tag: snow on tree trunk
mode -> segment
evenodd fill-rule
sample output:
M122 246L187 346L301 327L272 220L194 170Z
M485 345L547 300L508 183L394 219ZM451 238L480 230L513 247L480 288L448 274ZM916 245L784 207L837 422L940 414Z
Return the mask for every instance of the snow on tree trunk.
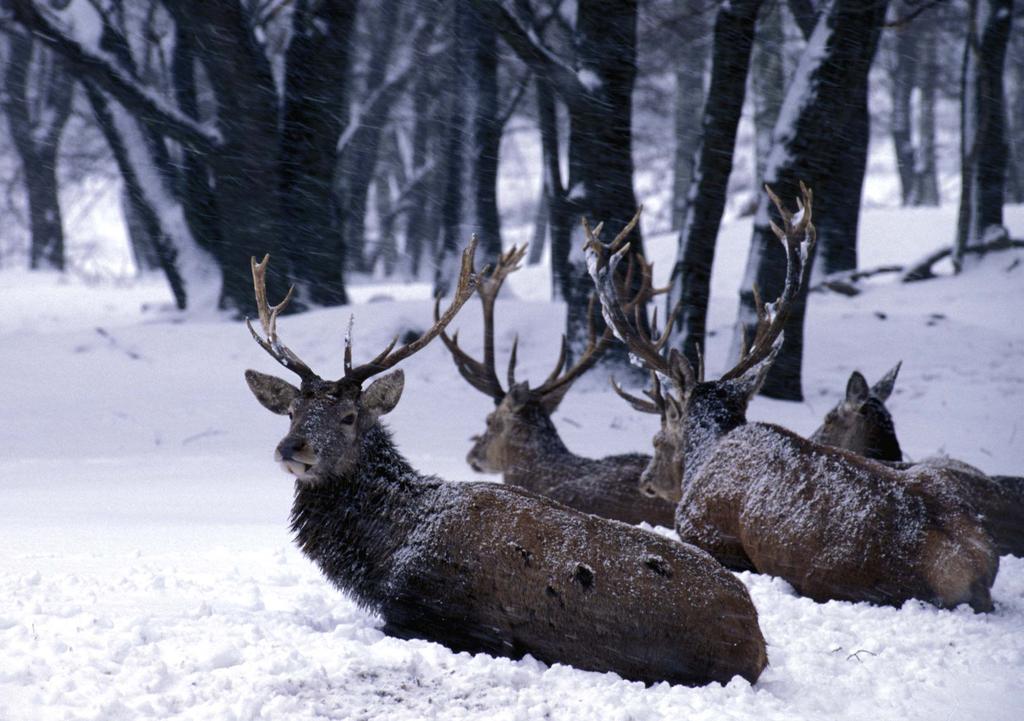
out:
M773 146L765 172L765 181L787 202L798 196L798 181L803 181L814 190L814 219L818 232L818 249L826 271L855 266L857 227L868 140L867 79L886 12L886 2L864 4L861 0L831 0L821 8L819 20L792 79L773 136ZM738 356L745 340L751 338L757 321L752 289L756 284L763 298L774 299L781 291L785 275L785 255L769 225L769 201L765 193L760 195L745 275L740 292L740 306L732 347L733 358ZM796 300L785 330L785 343L761 390L768 396L790 400L802 400L801 368L807 287L802 287Z
M147 202L155 211L165 238L171 243L175 265L180 276L189 308L198 311L207 311L217 308L221 289L221 273L211 255L196 243L185 220L182 205L168 189L149 151L144 132L137 119L116 102L111 102L109 106L115 127L123 139L128 157L140 188Z
M708 298L715 245L725 204L727 184L732 168L736 133L745 97L747 75L754 38L755 24L762 0L736 0L719 8L714 28L711 76L704 112L702 139L685 219L680 233L676 259L671 276L668 309L673 308L682 299L682 310L672 332L682 336L682 348L692 364L697 362L697 350L704 347ZM669 342L678 347L677 338Z

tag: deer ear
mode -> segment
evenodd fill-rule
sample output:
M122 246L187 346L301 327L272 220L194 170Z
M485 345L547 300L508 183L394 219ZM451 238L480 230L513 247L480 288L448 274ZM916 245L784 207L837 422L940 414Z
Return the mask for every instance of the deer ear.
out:
M286 415L291 403L299 393L299 389L287 382L274 376L258 372L250 369L245 372L245 379L250 389L260 403L266 408L275 414Z
M864 377L860 372L854 371L849 378L846 390L846 402L853 404L858 404L862 403L868 399L870 395L870 390Z
M396 406L400 399L404 388L404 372L400 369L377 379L362 393L361 400L363 411L369 414L375 419L390 412Z
M889 371L871 388L871 392L883 402L887 400L892 393L897 376L901 367L902 361L900 361Z
M782 345L782 336L781 332L770 353L763 359L750 368L738 378L728 381L729 386L749 401L759 392L766 379L767 375L773 364Z

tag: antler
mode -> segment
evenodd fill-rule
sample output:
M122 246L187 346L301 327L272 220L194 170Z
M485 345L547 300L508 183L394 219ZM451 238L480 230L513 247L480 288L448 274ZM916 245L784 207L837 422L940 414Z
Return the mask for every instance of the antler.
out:
M270 306L267 299L266 282L266 272L270 257L267 253L261 262L257 263L255 257L251 257L251 265L255 295L259 317L266 338L261 337L254 328L248 317L245 322L253 337L260 346L282 365L297 374L304 381L319 378L316 374L292 351L279 340L276 328L277 316L287 305L293 296L294 286L290 287L283 300L276 305Z
M642 318L645 308L643 289L632 301L622 302L615 280L615 269L629 249L628 244L621 241L635 225L639 217L640 210L610 245L601 244L597 231L592 231L585 219L583 224L587 240L586 247L588 269L595 283L606 323L627 346L635 361L643 365L653 372L671 379L679 388L680 392L685 392L686 387L696 383L696 377L691 366L684 356L673 348L666 357L664 352L672 324L681 307L678 303L669 317L664 332L658 334L656 329L657 321L656 312L648 335L643 329ZM639 401L646 404L642 399L628 397L629 402ZM633 317L632 323L626 313L631 313ZM653 287L649 293L654 294Z
M608 324L599 339L593 322L595 305L598 301L597 294L591 294L587 313L588 323L588 345L575 364L562 374L568 351L566 338L563 334L560 356L553 371L535 392L558 401L574 381L595 365L614 338L614 331ZM630 253L626 274L619 286L619 293L630 293L639 267L639 285L631 299L622 305L627 312L643 312L648 302L656 296L668 292L669 287L657 288L653 287L653 263L648 263L640 254ZM616 251L629 246L626 239L638 222L642 211L642 205L631 220L607 247ZM582 224L589 238L598 241L603 227L603 222L591 231L584 217Z
M765 184L765 189L781 216L784 229L770 221L771 228L783 245L787 256L786 276L783 289L776 301L766 304L762 302L759 290L755 285L753 289L758 320L753 342L745 349L736 365L721 376L721 380L727 380L737 378L767 357L782 344L783 330L800 287L806 284L809 269L807 259L816 239L816 232L812 220L813 193L801 180L800 187L802 198L797 199L798 210L795 214L786 210L778 196Z
M625 400L637 411L659 415L664 411L665 402L658 373L651 371L652 388L643 390L650 400L642 399L627 392L619 386L615 379L611 377L611 383L616 393Z
M477 238L474 234L462 255L460 273L452 302L442 316L436 317L434 325L413 341L393 351L398 339L397 335L386 348L369 362L358 366L352 367L352 347L351 320L345 342L345 370L344 379L359 383L390 368L425 347L433 338L442 333L447 326L476 289L477 284L473 269Z
M442 341L450 352L460 374L471 386L493 398L496 402L501 400L505 394L498 379L495 367L494 334L494 305L499 292L507 276L519 268L527 249L526 244L521 248L513 247L505 253L500 255L493 271L488 276L486 267L480 274L478 284L478 291L483 311L483 343L484 357L483 362L474 359L459 347L457 330L450 338L442 329L440 335ZM516 354L514 345L510 362L509 371L510 377L514 377L514 367ZM435 306L435 321L439 316L439 299Z

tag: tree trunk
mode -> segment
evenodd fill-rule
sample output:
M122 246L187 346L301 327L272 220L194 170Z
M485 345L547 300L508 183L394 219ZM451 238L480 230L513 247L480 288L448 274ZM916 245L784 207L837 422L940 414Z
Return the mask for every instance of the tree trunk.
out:
M458 249L469 239L463 237L462 216L463 212L464 156L467 140L464 121L463 90L466 86L465 70L467 59L463 43L454 42L450 45L446 81L446 114L441 156L443 185L443 197L441 207L441 238L437 248L434 281L434 295L444 295L449 292L457 274L456 260L458 256ZM452 3L451 18L454 38L465 37L469 6L456 0Z
M916 195L915 151L912 134L912 113L911 100L917 74L919 46L919 28L913 23L905 23L893 29L895 40L893 51L893 66L890 74L892 110L891 129L898 173L901 185L901 198L903 207L911 204ZM897 3L898 12L904 14L909 9L906 2Z
M358 272L366 272L371 270L366 247L366 229L367 199L377 166L380 144L390 108L389 102L381 114L365 118L355 130L342 153L340 186L344 197L344 214L342 220L346 242L346 269ZM397 0L383 0L375 10L376 17L371 30L372 42L364 86L365 94L367 98L384 86L393 51L398 23L399 4Z
M707 58L707 24L704 5L700 0L675 0L673 8L677 17L686 17L685 36L679 39L675 59L674 140L672 222L672 229L681 229L685 219L689 192L693 179L697 153L701 140L701 115L704 104L704 77Z
M818 232L818 253L824 256L826 273L841 267L855 268L857 225L868 141L867 79L886 12L886 2L866 4L859 0L831 0L824 7L790 86L773 137L773 146L764 179L788 204L799 195L798 182L803 181L814 190L814 219ZM751 339L757 322L752 288L756 286L764 299L774 299L781 291L785 274L785 256L769 226L769 201L766 195L760 197L742 291L733 354L738 356L745 339ZM803 328L808 287L801 288L786 326L784 345L767 378L761 393L779 399L802 400L801 367L803 352Z
M672 271L668 307L672 308L682 300L682 310L674 327L673 334L682 337L682 349L693 365L697 363L698 349L704 348L710 281L716 241L726 200L726 190L732 167L737 127L742 113L756 21L762 0L737 0L720 7L714 26L711 76L703 122L703 134L697 162L696 181L691 191L692 198L680 235L675 265ZM670 343L679 346L674 337Z
M785 36L782 20L781 4L774 2L763 7L757 19L757 30L753 48L750 76L754 114L754 126L755 174L753 189L755 196L761 192L766 164L771 148L772 134L784 99L787 76L785 66L784 52Z
M474 149L472 181L477 234L478 232L480 264L493 264L502 252L500 221L497 202L497 185L502 126L498 116L498 70L497 35L495 24L488 11L491 6L470 4L467 13L467 36L472 42L471 68L473 92L473 145Z
M310 300L323 306L347 303L343 274L345 248L333 185L338 139L348 119L347 86L351 37L356 13L356 0L312 4L299 0L292 14L292 37L287 52L279 167L282 219L282 240L297 278L303 285ZM301 242L294 241L295 234L303 238Z
M32 41L30 34L8 33L8 55L2 95L2 103L13 142L21 163L28 204L31 236L29 258L30 269L65 270L64 240L56 170L57 153L61 137L71 110L74 83L55 54Z
M1009 94L1007 100L1007 139L1010 149L1008 156L1009 165L1007 180L1007 202L1024 203L1024 15L1018 10L1015 28L1017 32L1011 32L1011 43L1008 52L1009 58L1006 64L1009 76L1008 83Z
M195 243L184 217L184 210L164 185L165 181L156 169L151 147L146 140L146 131L138 120L86 81L85 88L97 123L109 146L121 173L129 199L148 236L154 240L158 260L168 282L177 307L213 308L220 294L220 270L214 260Z
M1012 19L1013 0L969 0L969 21L963 63L961 122L961 197L956 238L952 258L955 270L961 270L966 248L984 243L987 234L1004 230L1002 212L1007 154L1003 81L1004 64Z
M938 40L940 8L936 7L922 14L916 21L920 38L917 86L920 90L920 105L917 119L918 143L914 169L915 173L913 205L937 207L940 203L936 154L936 123L935 114L939 69L938 56Z
M432 162L429 155L430 147L439 136L438 105L434 99L433 85L430 68L420 68L414 87L412 104L414 119L411 156L412 174L426 173L409 191L409 213L406 220L406 238L405 253L409 277L415 279L421 276L422 257L432 258L434 250L433 242L436 237L434 208L436 204L436 194L429 191L437 186L438 167L426 170L428 162Z
M562 177L556 99L550 80L542 76L537 76L535 83L538 111L538 119L541 141L543 168L543 179L547 211L546 220L549 231L551 247L552 298L565 300L563 293L568 284L569 271L567 263L572 235L571 213Z
M577 11L575 43L575 67L588 93L585 101L568 103L570 127L568 200L571 204L571 215L605 223L605 240L615 236L637 212L637 202L633 187L632 128L632 94L636 73L637 0L621 0L617 2L581 3ZM570 244L563 295L567 302L567 336L571 358L578 357L588 342L590 321L601 330L604 322L597 307L592 318L587 314L593 285L586 267L582 235L573 234L578 238ZM624 346L616 345L604 355L606 363L629 365ZM642 235L638 224L630 246L634 253L643 254Z

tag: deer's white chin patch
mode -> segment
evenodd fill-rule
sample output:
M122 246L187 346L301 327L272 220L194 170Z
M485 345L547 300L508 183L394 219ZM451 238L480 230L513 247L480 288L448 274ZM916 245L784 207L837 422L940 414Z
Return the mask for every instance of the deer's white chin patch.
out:
M304 479L312 475L309 473L313 466L296 460L288 460L278 463L285 472L299 479Z

